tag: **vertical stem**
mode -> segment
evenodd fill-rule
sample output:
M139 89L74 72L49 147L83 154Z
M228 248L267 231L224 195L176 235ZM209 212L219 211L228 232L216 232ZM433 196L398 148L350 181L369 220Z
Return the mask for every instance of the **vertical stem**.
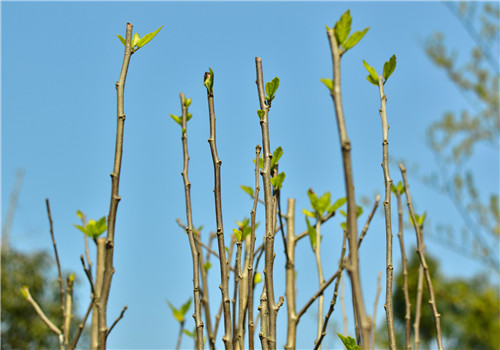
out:
M260 311L261 319L261 331L259 332L259 336L263 350L269 350L269 344L267 339L269 336L269 330L268 328L269 324L269 319L268 321L269 316L268 305L266 293L266 287L264 284L262 291L260 299L260 305L257 309Z
M357 229L357 207L355 199L351 155L351 144L347 134L343 110L341 94L340 57L340 52L333 28L327 30L331 51L333 63L333 88L330 93L334 103L342 154L347 201L347 219L349 250L349 265L347 269L350 276L353 299L353 307L355 311L355 318L359 321L361 329L361 339L358 339L358 343L363 348L368 348L371 329L371 323L370 318L366 315L360 280L359 269Z
M115 271L113 264L115 227L118 204L121 199L119 192L119 186L121 165L123 149L123 137L125 117L124 108L124 90L126 78L132 52L131 49L131 44L133 25L127 22L126 30L125 49L123 62L119 79L115 84L117 92L117 126L114 165L113 171L110 175L112 180L110 205L110 209L108 217L108 227L106 241L105 258L105 262L102 291L100 298L96 300L99 312L99 349L104 350L106 347L106 338L108 329L106 324L107 312L107 307L111 285L113 275Z
M420 327L421 309L423 293L423 278L424 273L422 265L420 265L419 268L418 273L417 292L416 309L414 326L415 340L415 350L419 350L420 336Z
M248 325L249 347L250 350L254 350L254 330L253 307L254 277L253 279L253 267L255 244L256 214L257 206L259 195L260 190L259 181L259 163L261 148L259 144L256 147L255 179L255 187L254 200L253 207L251 211L251 227L250 250L248 270L249 279L248 288Z
M380 271L377 277L377 290L375 299L374 303L373 314L373 327L371 336L371 340L370 345L371 343L370 349L375 349L375 343L376 323L376 318L378 302L379 297L381 289L381 283L382 271Z
M396 190L396 195L398 206L398 236L400 244L401 255L402 259L403 271L403 290L405 301L405 345L407 350L411 350L411 305L409 297L408 282L407 259L405 251L403 235L403 213L402 206L401 193L399 187Z
M430 298L429 303L433 313L435 326L436 330L436 338L439 350L443 349L441 332L440 321L440 315L437 309L433 286L428 266L426 262L425 255L425 248L423 240L423 235L421 231L421 227L417 223L414 212L410 194L409 187L407 183L406 174L406 170L404 166L400 163L400 168L404 183L408 206L412 220L413 221L417 238L417 253L420 259L421 264L428 289L429 294Z
M383 139L383 159L382 163L385 185L385 197L384 204L386 235L386 301L384 307L386 313L389 348L392 350L396 350L396 341L394 324L392 292L393 286L393 274L392 251L392 243L393 239L391 217L391 194L392 180L389 173L388 138L389 125L388 124L386 110L386 103L387 99L383 87L384 85L382 76L379 76L379 88L381 104L381 107L379 111L382 123Z
M186 208L187 226L186 230L188 234L193 263L193 285L194 307L195 309L194 318L196 325L196 349L203 349L203 326L201 311L201 297L199 279L200 268L199 261L199 254L194 237L191 198L190 192L191 184L188 177L189 157L187 139L187 112L188 108L185 104L185 97L183 93L180 93L180 99L182 111L182 131L183 159L183 169L181 174L183 178L185 193Z
M196 246L198 251L200 269L201 273L202 287L202 304L204 309L206 328L208 339L209 345L211 350L215 350L215 335L212 329L211 316L209 301L209 296L207 276L207 272L205 268L201 245L199 244Z
M104 269L105 254L105 250L106 238L98 238L96 242L97 246L96 271L95 287L94 289L95 295L93 296L95 300L100 299L103 281ZM97 350L98 348L98 308L95 302L92 309L91 333L90 350Z
M321 253L320 249L321 237L321 222L320 218L317 218L316 229L316 246L314 250L317 268L319 284L319 288L323 287L325 283L322 267L321 260ZM322 330L324 296L322 293L318 298L317 333L316 343L318 342L321 336ZM321 347L319 346L316 348L321 349Z
M221 200L221 189L220 170L222 161L218 158L216 143L216 121L214 107L214 99L213 90L207 88L207 94L209 111L210 131L210 137L208 140L212 154L214 170L214 191L216 218L218 245L221 276L221 283L220 287L222 295L224 318L224 325L225 333L222 338L226 350L232 349L231 315L228 282L228 266L225 249ZM209 77L210 73L206 72L204 81Z
M268 117L269 107L265 101L262 62L260 57L255 57L257 77L256 82L257 85L260 107L265 113L260 122L262 134L263 154L263 168L261 172L264 186L265 218L265 271L264 269L265 278L266 296L268 308L268 320L269 324L267 341L271 350L276 348L276 321L278 308L275 302L273 277L274 259L275 217L273 218L274 209L276 202L276 198L272 196L271 187L271 167L270 167L272 155L270 148L269 129L269 121Z
M296 341L298 320L296 310L296 289L295 266L295 247L296 243L295 228L295 199L289 197L288 202L288 207L286 219L287 223L287 247L288 257L286 267L286 290L285 294L287 303L287 342L285 346L285 350L291 350L296 348Z
M345 299L345 281L344 283L345 278L343 274L341 277L341 298L340 296L341 309L343 317L343 327L344 333L343 331L344 336L348 336L348 319L346 310Z
M65 346L66 349L69 349L69 335L71 323L72 316L72 305L73 301L72 299L74 279L74 273L67 277L67 283L65 303L65 316L63 326L63 330Z

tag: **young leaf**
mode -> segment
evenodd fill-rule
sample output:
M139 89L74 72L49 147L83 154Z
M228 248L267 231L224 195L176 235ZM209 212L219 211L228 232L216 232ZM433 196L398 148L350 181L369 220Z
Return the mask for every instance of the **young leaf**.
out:
M151 33L146 34L137 44L137 49L138 49L145 45L154 38L157 34L163 27L163 25L155 31Z
M334 29L335 36L337 40L339 46L343 45L345 40L348 38L351 28L352 18L350 14L350 10L347 10L340 18L338 22L336 22Z
M191 98L186 99L184 101L184 105L185 107L189 107L190 106L192 101Z
M274 167L279 160L283 154L284 153L282 148L280 145L273 153L273 155L271 161L271 169L274 169Z
M210 269L212 265L209 261L206 261L203 267L205 271L209 272L207 271Z
M190 298L186 303L181 306L181 310L180 311L185 315L189 309L192 299Z
M357 206L357 217L359 217L363 212L363 208L361 206Z
M196 336L196 334L194 330L191 332L186 329L183 329L184 334L185 334L190 337L193 338L197 337Z
M188 303L182 305L180 309L178 309L174 306L167 300L167 303L171 310L174 317L177 321L181 323L184 322L184 317L187 310L184 311L185 307L186 304L188 304L187 307L189 310L189 305L191 301L189 298Z
M119 39L123 44L124 45L126 45L126 41L121 35L117 34L117 36Z
M86 234L86 231L84 227L80 225L77 225L73 224L74 227L78 229L85 234Z
M263 165L264 163L263 158L262 156L259 160L259 168L262 169L263 169ZM255 159L253 159L253 163L255 164Z
M181 117L171 114L170 115L170 116L174 121L180 125L182 125L182 121Z
M139 34L137 33L135 33L132 39L131 45L132 49L134 47L139 43L140 39Z
M311 225L309 220L307 216L305 217L309 236L311 245L314 251L316 248L316 237L317 233L315 227Z
M356 45L364 36L369 29L369 26L362 31L358 31L352 34L343 45L345 50L346 51L350 49Z
M347 350L362 350L356 343L355 339L349 336L345 337L342 335L338 333L337 334L339 338L340 338Z
M209 72L206 72L205 75L204 85L205 85L209 93L211 93L213 92L214 74L213 70L209 67Z
M258 283L262 282L263 278L262 280L262 276L261 273L257 272L255 275L254 280L254 285L258 284Z
M395 69L396 65L396 57L394 54L390 59L389 61L385 62L383 70L383 76L386 82L391 75Z
M237 240L237 241L241 241L242 239L242 234L243 234L241 230L233 229L233 233L234 233Z
M280 190L283 184L285 178L285 174L286 173L282 172L272 178L271 179L271 183L275 191L276 190Z
M328 208L328 212L331 213L335 211L346 203L347 199L347 197L343 197L338 199Z
M254 191L252 187L241 185L240 188L245 192L251 196L253 199L254 195Z
M309 211L310 210L302 209L302 212L306 215L310 217L315 218L315 214Z
M273 100L275 96L274 96L279 86L279 79L280 78L276 77L270 82L268 82L265 84L265 88L267 96L266 98L269 104L272 100Z
M378 86L378 76L374 68L369 65L365 60L363 60L363 64L366 69L369 73L369 76L367 76L367 80L373 84Z
M333 81L331 79L323 78L319 80L324 83L324 84L329 90L333 90Z
M76 214L78 217L78 218L83 219L83 215L84 215L79 209L78 211L77 209Z
M189 111L186 115L186 121L189 121L192 117L193 116L191 112L190 114Z
M317 205L317 210L320 215L324 215L322 214L327 210L330 205L330 203L331 197L330 192L326 191L318 200Z
M265 111L263 110L257 110L257 114L261 120L264 116L265 114Z

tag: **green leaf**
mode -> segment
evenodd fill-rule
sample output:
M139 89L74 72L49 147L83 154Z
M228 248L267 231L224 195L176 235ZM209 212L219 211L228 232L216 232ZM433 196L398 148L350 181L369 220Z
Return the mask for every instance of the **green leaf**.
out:
M397 195L397 190L398 192L398 189L400 194L404 193L404 187L400 180L396 186L395 187L392 183L391 190L392 192Z
M264 161L262 156L259 160L259 168L262 169L263 169L264 165L263 167ZM253 159L253 160L254 165L256 160L254 159Z
M273 153L273 155L271 159L271 170L273 170L275 166L279 161L279 160L283 154L284 153L282 148L280 145Z
M261 273L257 272L255 275L254 280L254 285L255 285L263 281Z
M344 205L347 201L347 197L343 197L338 199L328 208L328 212L330 213L334 212L339 208Z
M326 191L318 200L317 205L317 210L321 217L326 210L327 210L330 205L330 203L331 197L330 192Z
M205 79L204 84L206 87L208 92L211 93L213 92L214 74L213 70L209 67L209 72L206 72L205 75Z
M333 90L333 81L331 79L323 78L319 80L324 83L324 84L329 90Z
M190 106L192 101L191 98L186 99L184 101L184 105L185 107L189 107Z
M267 82L265 85L266 94L267 94L266 98L269 104L275 97L276 96L274 96L279 86L279 79L280 78L276 77L270 82Z
M154 38L157 34L163 27L163 25L155 31L151 33L146 34L137 44L137 47L138 49L144 46L145 45Z
M186 303L182 305L180 311L185 315L189 309L192 299L190 298Z
M261 120L265 115L265 111L263 110L257 110L257 114Z
M189 121L192 117L193 116L191 112L190 114L189 111L186 115L186 121Z
M315 227L311 225L309 220L307 216L305 217L309 236L311 245L314 251L316 248L317 233Z
M251 196L253 199L254 195L254 191L252 187L241 185L240 188L245 192Z
M209 272L207 271L211 268L212 264L208 261L206 261L203 267L206 272Z
M316 211L318 211L317 208L318 197L317 196L313 191L311 187L307 192L307 194L309 198L311 205L312 208Z
M339 338L340 338L347 350L362 350L356 343L355 339L349 336L345 337L342 335L338 333L337 334Z
M357 31L351 35L343 45L345 50L346 51L350 49L356 45L364 36L369 29L369 26L362 31Z
M83 219L83 215L84 215L79 209L78 211L77 209L76 214L78 217L78 218Z
M131 43L131 47L133 48L134 47L139 43L140 39L140 37L138 33L135 33L133 36Z
M367 80L373 84L378 86L378 76L374 68L369 65L365 60L363 60L363 64L366 69L370 74L371 75L367 76Z
M181 323L184 322L185 315L189 308L191 301L191 297L186 303L182 305L180 309L178 309L174 306L167 300L167 303L171 310L174 317L177 321Z
M182 125L182 121L181 117L171 114L170 115L170 116L174 121L180 125Z
M302 212L306 215L312 218L315 218L315 214L309 211L310 210L302 209Z
M194 329L192 332L191 332L186 329L183 329L184 334L185 334L190 337L193 338L197 337L196 336Z
M237 240L237 241L241 241L242 240L242 236L243 234L241 230L233 229L233 233L234 233Z
M419 216L415 215L417 216L417 222L419 226L423 226L423 224L425 220L426 216L426 212L424 212L423 215Z
M343 210L341 210L339 211L342 216L347 217L347 213Z
M85 228L83 226L79 225L77 225L73 224L74 227L78 229L85 234L87 234Z
M389 61L385 62L383 70L383 76L386 82L391 75L394 71L396 67L396 57L394 54L390 59Z
M20 290L21 292L24 297L24 298L28 299L29 288L25 285L20 288Z
M341 223L340 224L341 228L344 230L346 230L346 226L347 228L346 223L347 222L343 222Z
M272 178L271 179L271 183L275 191L276 190L280 190L283 184L285 178L285 174L286 173L282 172Z
M357 216L358 218L361 214L362 216L363 210L364 209L360 206L357 206Z
M347 10L340 18L338 22L335 23L334 30L335 36L337 40L339 46L343 45L344 41L348 38L351 28L352 18L350 14L350 10Z
M124 45L126 45L126 41L121 35L117 34L117 36L119 39L123 44Z

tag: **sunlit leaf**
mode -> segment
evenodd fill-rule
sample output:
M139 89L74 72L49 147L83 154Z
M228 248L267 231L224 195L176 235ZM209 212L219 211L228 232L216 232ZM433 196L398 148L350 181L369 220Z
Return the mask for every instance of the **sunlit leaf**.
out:
M178 116L171 114L170 115L170 116L174 121L180 125L182 125L182 119Z
M240 187L241 189L252 197L254 197L254 191L252 187L241 185Z
M340 18L336 23L334 27L334 31L337 42L339 46L343 44L346 39L348 38L351 28L352 18L350 14L350 10L347 10Z
M261 273L257 272L255 275L254 280L254 285L255 285L263 281Z
M343 45L343 46L345 50L346 51L350 49L356 45L364 36L369 29L369 26L362 31L357 31L352 34Z
M386 82L391 75L394 71L396 67L396 57L394 54L390 59L389 61L385 62L383 70L383 76Z
M324 84L329 90L333 90L333 81L330 79L325 78L321 78L320 81L324 83Z
M190 106L192 101L191 98L186 99L184 101L184 105L185 107L189 107Z
M266 98L269 104L272 100L276 97L274 96L279 86L279 81L280 81L278 77L275 77L271 82L267 82L265 85L265 88L267 96Z
M276 190L280 190L283 184L285 178L285 174L286 173L282 172L272 178L271 179L271 183L274 189Z
M121 35L117 34L117 36L119 39L123 44L124 45L126 45L126 41Z
M154 38L163 27L163 25L155 31L151 33L149 33L143 36L143 38L137 43L137 47L138 49L145 45Z
M241 230L233 229L233 233L234 233L237 240L237 241L241 241L242 239L242 234L243 234Z
M131 47L134 47L139 43L140 39L138 32L137 34L136 32L133 36L131 43Z
M315 227L311 225L309 220L307 216L305 217L307 226L308 234L312 248L313 248L314 251L316 248L317 233Z
M328 212L331 213L335 211L342 206L347 202L347 197L343 197L338 199L328 208Z
M257 114L261 120L265 115L265 111L263 110L257 110Z
M340 338L347 350L362 350L356 343L355 339L351 337L347 336L345 337L342 335L338 333L337 334L339 338Z
M378 76L374 68L369 65L365 60L363 60L363 64L366 69L369 73L369 75L367 78L367 80L373 84L378 86Z
M315 214L309 211L310 210L302 209L302 212L306 215L312 218L315 218Z
M279 146L273 153L273 155L271 159L271 170L275 168L274 167L279 161L279 160L283 154L283 150L281 146Z

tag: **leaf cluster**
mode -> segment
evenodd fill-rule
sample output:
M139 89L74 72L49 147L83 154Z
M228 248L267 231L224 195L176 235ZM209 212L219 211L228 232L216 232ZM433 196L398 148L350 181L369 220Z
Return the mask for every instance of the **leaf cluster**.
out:
M351 337L347 336L344 336L338 333L337 334L339 338L340 338L347 350L362 350L356 343L355 339Z
M163 25L155 31L147 34L145 35L141 38L137 32L133 35L131 43L132 53L138 50L145 45L154 38L163 27ZM125 45L126 45L126 41L121 35L117 34L117 36L121 42Z
M251 232L250 219L246 217L241 221L236 221L236 223L238 227L238 229L233 229L233 233L234 233L236 238L238 241L242 241L246 239L246 238ZM259 223L255 223L255 228L259 227Z
M107 226L106 217L102 217L97 221L92 219L85 223L83 217L84 219L84 214L79 210L76 211L77 215L82 221L83 225L78 225L74 224L72 225L89 237L95 240L103 233L107 230Z
M347 10L340 18L336 23L334 27L334 32L337 43L342 55L352 48L362 39L369 29L368 27L363 30L354 32L349 36L351 29L352 18L350 14L350 10ZM330 29L327 25L327 30L331 30Z
M214 73L212 69L209 67L209 72L205 72L204 79L204 84L207 89L207 93L212 95L213 91L214 77Z
M396 57L394 54L389 60L385 62L383 69L383 77L384 79L383 83L385 86L385 84L394 71L396 67ZM371 83L377 86L379 85L379 78L377 73L375 69L368 64L365 60L363 60L363 64L369 74L366 79Z
M171 310L174 317L178 322L182 324L185 320L185 316L190 307L192 299L191 298L179 308L176 308L170 301L166 301L168 305Z

